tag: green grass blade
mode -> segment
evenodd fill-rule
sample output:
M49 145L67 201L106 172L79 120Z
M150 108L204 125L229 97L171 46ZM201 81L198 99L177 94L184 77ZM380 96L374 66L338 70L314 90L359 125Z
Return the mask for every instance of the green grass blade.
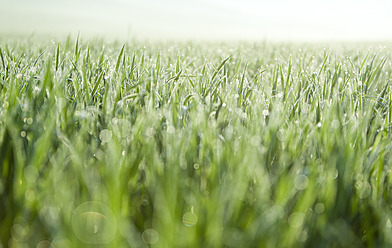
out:
M115 68L115 72L118 73L119 68L121 61L124 51L125 47L125 43L122 47L122 48L118 56L118 57Z

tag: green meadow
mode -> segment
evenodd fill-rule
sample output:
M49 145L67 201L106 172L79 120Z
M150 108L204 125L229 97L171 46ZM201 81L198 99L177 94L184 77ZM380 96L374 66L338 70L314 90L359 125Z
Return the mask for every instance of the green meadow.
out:
M391 44L306 44L257 42L253 43L163 42L147 43L135 41L125 43L69 37L65 39L39 41L28 38L1 39L0 47L0 247L337 247L390 247L392 243L392 132Z

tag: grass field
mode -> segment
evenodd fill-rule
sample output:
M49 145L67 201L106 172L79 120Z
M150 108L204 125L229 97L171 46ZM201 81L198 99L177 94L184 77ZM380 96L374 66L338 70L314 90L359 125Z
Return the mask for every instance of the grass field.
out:
M391 141L392 99L390 47L378 44L345 44L335 45L267 43L151 43L133 42L125 44L76 38L39 42L28 39L1 40L0 48L0 247L68 247L390 247L392 243L392 145Z

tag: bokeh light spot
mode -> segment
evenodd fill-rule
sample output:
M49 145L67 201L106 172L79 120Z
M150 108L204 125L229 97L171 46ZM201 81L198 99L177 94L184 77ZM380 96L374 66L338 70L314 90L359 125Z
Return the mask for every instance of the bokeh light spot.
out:
M110 141L112 138L112 132L110 130L106 129L105 129L101 131L99 135L100 140L104 143L106 143L110 142Z
M78 206L75 210L72 216L72 226L74 233L78 239L84 243L89 244L106 244L112 241L115 235L116 231L116 220L114 215L110 208L103 204L98 202L85 202Z
M294 185L297 190L303 190L307 188L309 181L308 177L304 175L297 175L294 180Z
M289 217L288 222L290 227L296 229L300 228L303 225L305 217L305 214L301 212L293 212Z
M142 234L142 239L145 244L150 244L148 245L156 244L159 240L159 235L157 231L153 229L146 229Z

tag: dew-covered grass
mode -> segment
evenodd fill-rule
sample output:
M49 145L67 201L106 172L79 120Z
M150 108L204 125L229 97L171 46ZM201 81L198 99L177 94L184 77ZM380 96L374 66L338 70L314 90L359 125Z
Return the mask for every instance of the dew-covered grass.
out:
M235 44L199 43L122 43L67 38L63 40L37 42L29 39L1 40L0 48L0 247L388 247L392 246L391 110L392 102L390 44L328 44L240 43Z

